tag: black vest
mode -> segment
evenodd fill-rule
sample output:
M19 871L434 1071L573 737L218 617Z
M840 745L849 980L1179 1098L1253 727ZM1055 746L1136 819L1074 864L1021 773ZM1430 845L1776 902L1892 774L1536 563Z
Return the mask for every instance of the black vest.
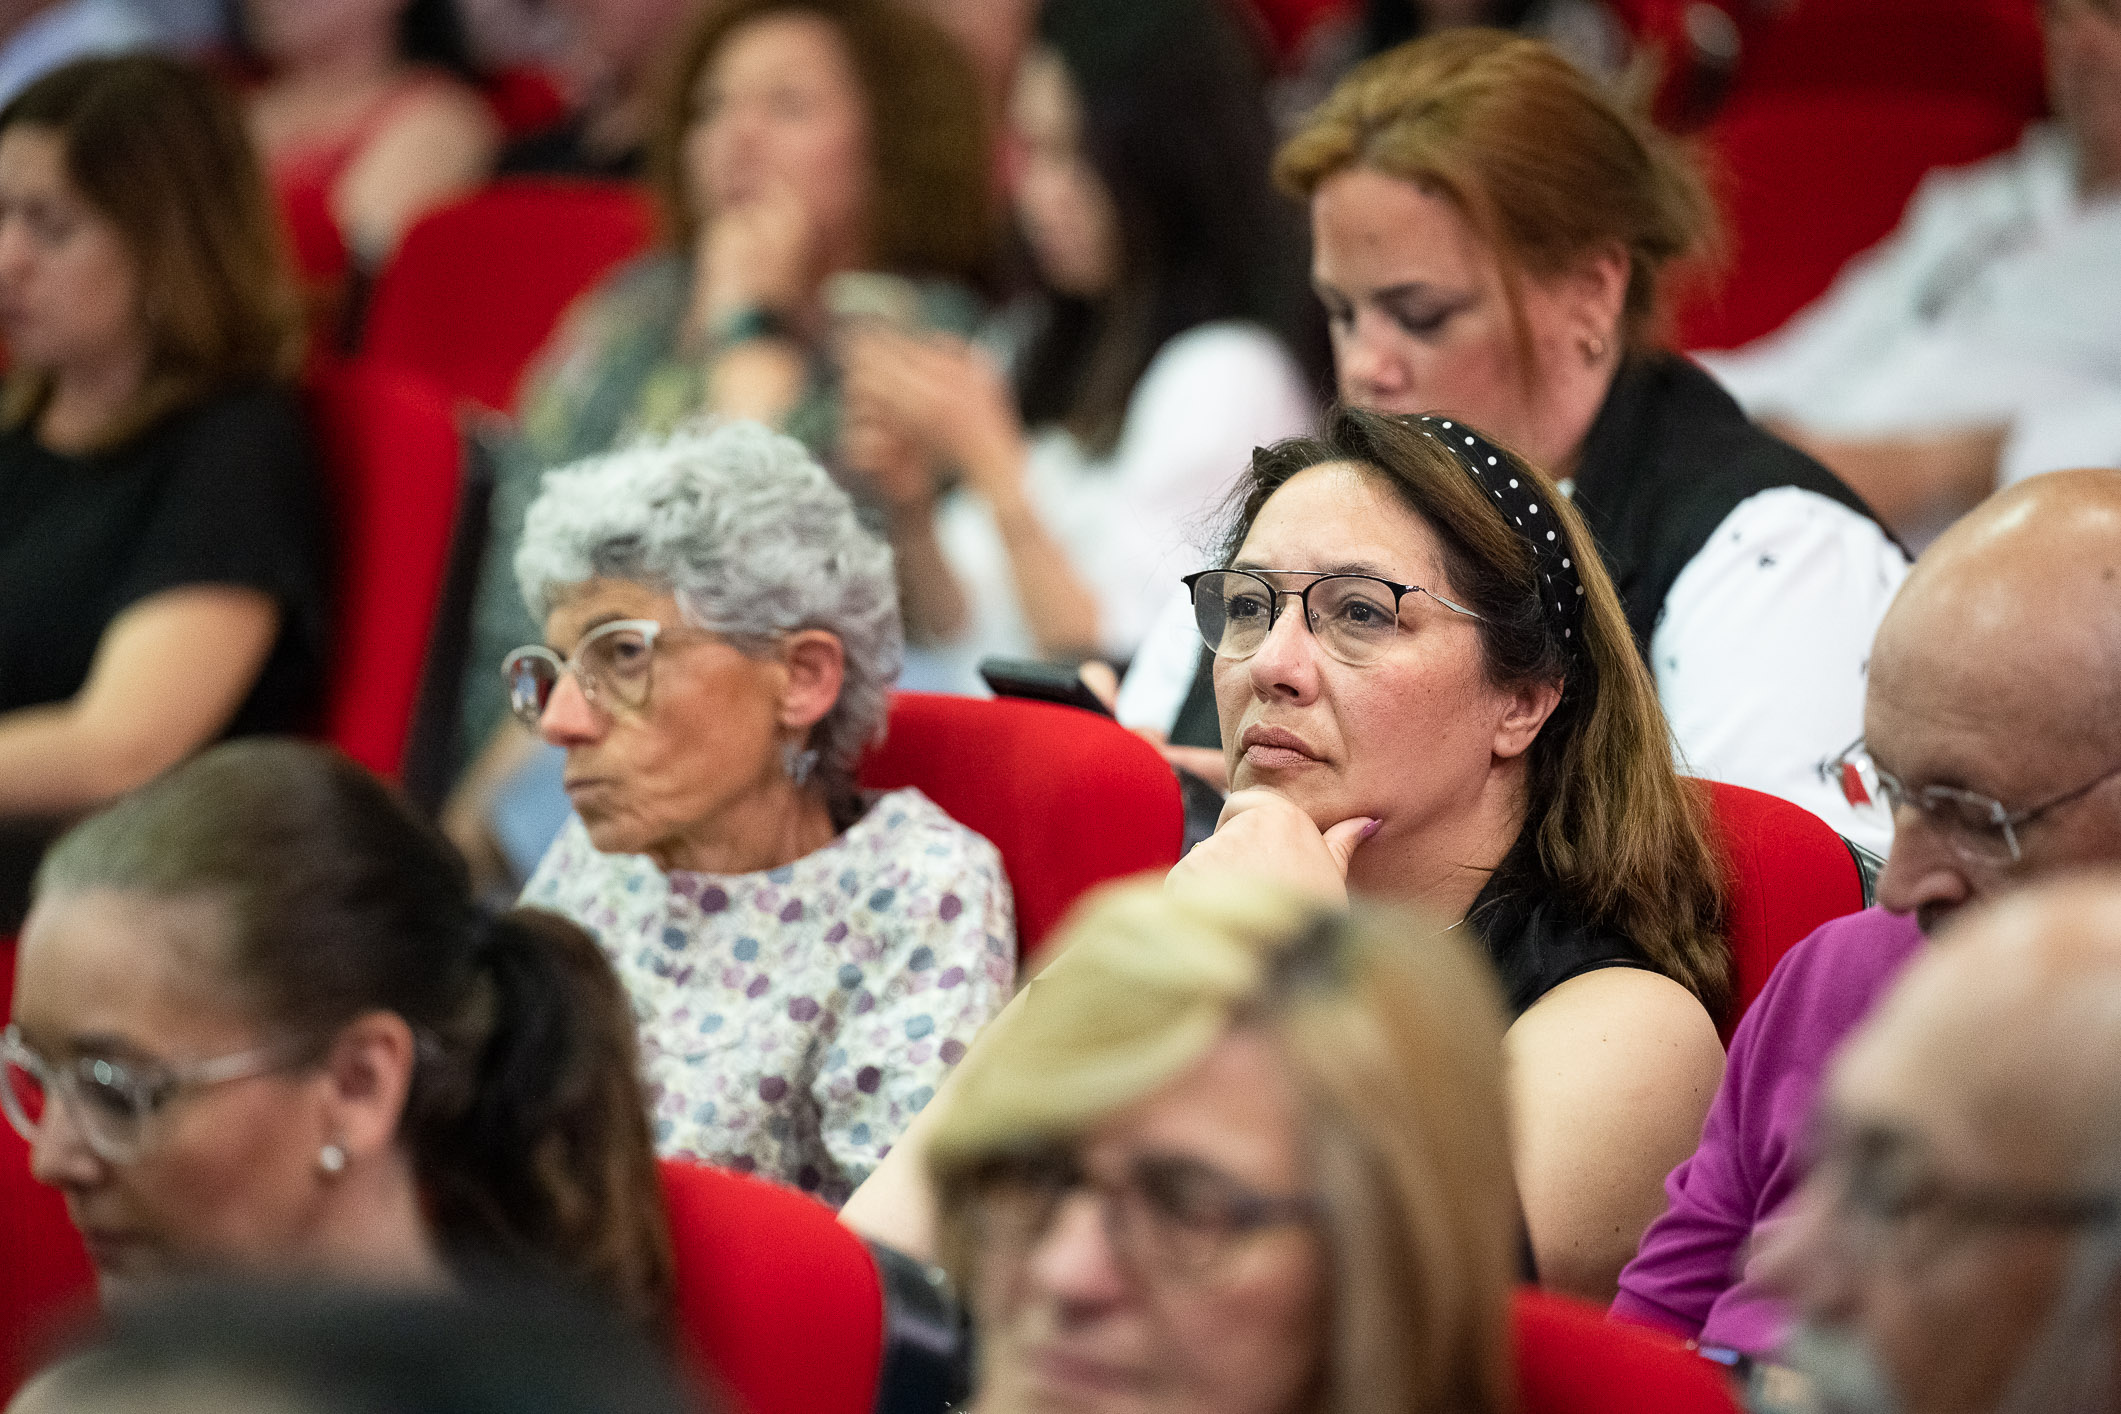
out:
M1619 370L1584 444L1571 499L1592 533L1619 594L1639 648L1645 654L1672 584L1735 507L1761 491L1790 486L1813 492L1874 520L1863 500L1824 466L1755 424L1708 373L1680 355L1660 354L1628 359Z

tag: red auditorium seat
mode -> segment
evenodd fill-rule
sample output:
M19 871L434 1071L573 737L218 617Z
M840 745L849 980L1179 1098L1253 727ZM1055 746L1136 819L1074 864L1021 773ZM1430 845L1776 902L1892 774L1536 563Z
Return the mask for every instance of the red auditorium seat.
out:
M497 410L511 410L518 381L570 303L619 262L647 248L654 231L654 213L646 195L630 186L598 182L507 180L425 217L408 232L397 254L379 276L367 316L363 353L426 373L455 395Z
M444 392L414 373L365 361L321 366L310 378L309 408L333 491L337 598L324 736L355 760L382 775L396 777L404 765L436 610L449 565L464 459L451 405Z
M1149 870L1166 870L1179 859L1184 813L1174 774L1154 749L1107 717L1075 708L1028 701L900 692L892 700L887 736L861 766L861 783L872 790L916 786L953 818L989 839L1000 851L1014 896L1021 958L1031 957L1076 899L1098 883Z
M863 1241L817 1201L793 1189L702 1165L667 1159L661 1164L675 1259L677 1324L683 1340L751 1414L867 1414L872 1407L883 1351L883 1296L876 1265Z
M1597 1308L1536 1289L1523 1288L1516 1295L1514 1319L1521 1414L1736 1414L1738 1408L1720 1368L1686 1350L1675 1338L1606 1322Z
M1924 91L1829 90L1773 92L1731 104L1705 134L1729 232L1731 263L1716 287L1685 303L1675 324L1678 347L1733 348L1778 327L1827 288L1843 263L1892 231L1923 174L1932 168L1976 161L2009 147L2019 136L2025 115L1987 99Z
M1729 883L1728 935L1733 961L1733 1005L1721 1029L1725 1042L1783 954L1826 921L1859 911L1864 906L1862 880L1848 846L1824 821L1800 807L1772 795L1722 783L1703 783L1708 789Z
M553 76L533 66L509 66L488 75L481 85L481 95L508 139L518 138L554 126L567 116L567 104Z

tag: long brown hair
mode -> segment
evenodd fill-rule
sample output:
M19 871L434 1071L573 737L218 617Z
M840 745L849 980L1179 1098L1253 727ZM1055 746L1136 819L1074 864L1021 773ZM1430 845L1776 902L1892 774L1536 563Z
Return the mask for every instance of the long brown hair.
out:
M401 1016L422 1041L398 1135L425 1195L441 1249L473 1270L491 1263L570 1281L602 1295L653 1331L663 1329L671 1306L672 1264L644 1098L638 1080L632 1014L622 987L592 938L559 915L519 909L490 919L473 906L461 857L378 780L334 750L256 737L212 748L75 828L46 857L37 880L38 896L97 888L219 901L230 920L225 971L264 1024L319 1047L360 1014L381 1009Z
M1414 914L1367 904L1341 915L1251 881L1226 882L1208 890L1143 880L1099 893L1070 921L1056 959L969 1056L927 1155L940 1199L945 1260L965 1292L977 1298L979 1187L991 1162L1028 1149L1072 1142L1178 1078L1232 1031L1254 1029L1270 1039L1293 1080L1330 1271L1322 1410L1347 1414L1497 1414L1515 1402L1508 1315L1521 1217L1510 1166L1501 1065L1504 1010L1491 970L1475 944Z
M1633 941L1657 968L1693 992L1713 1016L1721 1016L1730 994L1729 955L1723 935L1726 883L1710 839L1707 806L1674 771L1668 729L1655 688L1594 542L1572 506L1539 471L1510 453L1510 473L1536 488L1535 502L1551 508L1585 594L1580 637L1565 641L1543 608L1536 556L1473 477L1410 419L1354 408L1330 409L1317 437L1292 439L1258 451L1242 480L1225 562L1233 556L1267 500L1295 475L1314 466L1345 462L1366 470L1438 535L1453 598L1477 611L1487 675L1497 685L1560 681L1563 694L1528 752L1526 825L1536 846L1537 886L1552 890Z
M999 232L990 131L975 69L954 40L935 23L888 0L716 0L702 13L678 49L650 154L650 168L669 234L678 249L690 249L698 232L682 159L686 133L695 120L694 93L697 82L736 30L752 21L776 15L814 15L836 29L863 92L870 132L872 181L865 249L868 264L880 270L981 282L992 272Z
M101 441L119 443L172 412L244 383L290 379L302 356L301 307L254 150L236 104L218 82L194 66L153 55L82 59L41 78L0 110L0 134L17 126L51 132L61 140L67 178L85 200L116 227L135 266L149 361L143 385ZM49 391L49 370L20 367L0 392L0 423L20 427L37 413Z
M1358 166L1414 184L1453 203L1498 257L1519 345L1531 346L1522 304L1522 278L1563 275L1586 256L1614 246L1626 252L1631 270L1620 332L1631 345L1655 341L1662 321L1661 285L1668 268L1691 257L1710 257L1718 247L1716 209L1698 169L1676 142L1607 96L1595 82L1546 43L1497 29L1451 29L1391 50L1355 68L1283 146L1274 170L1283 187L1308 200L1329 177Z

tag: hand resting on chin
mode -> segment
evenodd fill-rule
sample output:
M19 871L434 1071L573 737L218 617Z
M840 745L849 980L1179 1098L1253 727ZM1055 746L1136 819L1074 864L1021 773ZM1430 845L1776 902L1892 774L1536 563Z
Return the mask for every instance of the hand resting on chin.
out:
M1309 815L1282 794L1262 787L1231 793L1223 808L1214 834L1193 849L1171 870L1166 883L1182 880L1195 882L1233 875L1272 881L1341 907L1347 902L1346 878L1350 859L1358 846L1373 832L1379 822L1364 815L1341 821L1321 830Z

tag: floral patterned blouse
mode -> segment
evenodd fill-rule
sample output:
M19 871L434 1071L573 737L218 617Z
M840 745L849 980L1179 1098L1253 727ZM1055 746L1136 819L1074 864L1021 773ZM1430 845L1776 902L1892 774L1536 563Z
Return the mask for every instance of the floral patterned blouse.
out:
M863 817L830 844L793 863L761 874L727 875L661 870L647 857L596 852L579 818L571 818L527 884L521 902L563 913L596 935L633 999L658 1151L790 1182L836 1206L865 1178L1012 992L1016 951L1012 900L995 846L948 817L916 789L877 797Z

